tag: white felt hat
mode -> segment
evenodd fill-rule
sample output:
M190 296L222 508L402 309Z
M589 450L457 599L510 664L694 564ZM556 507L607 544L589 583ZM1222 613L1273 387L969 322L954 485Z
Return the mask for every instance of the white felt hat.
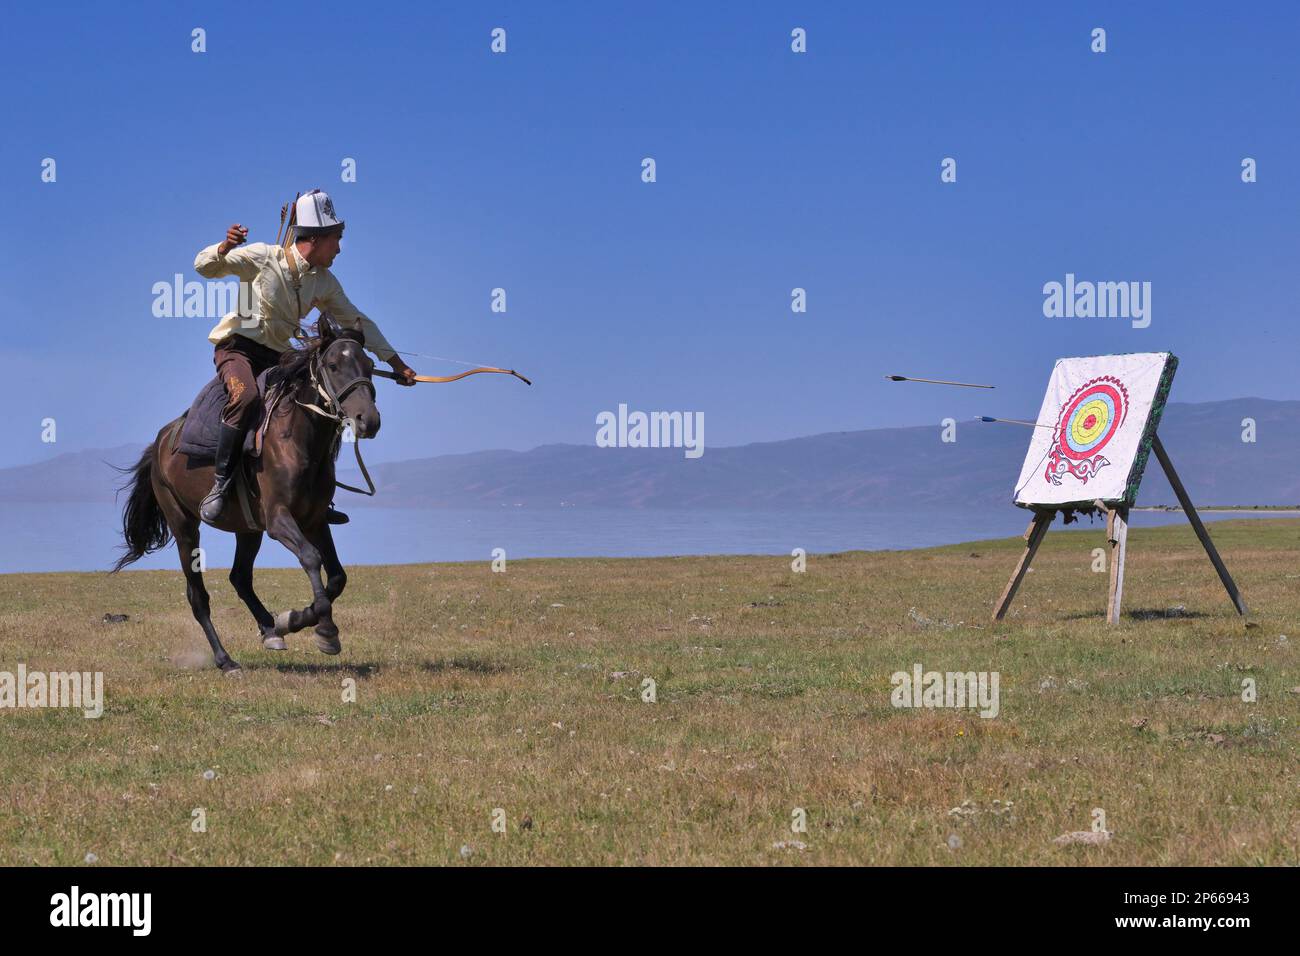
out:
M331 196L319 189L315 189L299 198L296 205L296 236L301 237L318 235L332 231L343 226L344 222L337 219Z

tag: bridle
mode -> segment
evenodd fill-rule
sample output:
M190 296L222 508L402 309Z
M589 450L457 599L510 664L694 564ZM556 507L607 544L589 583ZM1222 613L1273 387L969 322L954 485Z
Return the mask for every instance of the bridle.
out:
M371 375L394 379L402 378L397 373L373 368L371 373L355 377L337 390L319 365L332 348L344 341L360 345L352 339L340 337L331 342L308 360L309 385L324 401L320 404L294 399L297 404L337 424L330 450L331 457L336 460L345 425L350 421L343 415L342 402L355 388L365 387L370 390L372 402L377 399ZM450 376L415 376L405 382L449 383L480 373L496 373L512 375L531 387L532 381L513 370L489 366L483 366ZM335 481L336 487L371 496L375 495L375 486L361 458L359 440L354 437L354 450L358 466L369 487L368 491ZM337 332L339 327L322 311L322 320L330 322L332 328ZM297 279L296 267L290 254L289 259L292 275Z
M360 439L355 432L355 423L343 414L342 402L353 390L361 387L368 388L373 402L376 398L373 382L368 374L356 376L339 389L335 387L321 366L330 350L343 343L350 343L360 348L360 344L348 338L338 338L309 358L308 367L309 383L314 391L324 398L323 406L295 399L296 404L336 423L329 454L332 460L336 460L345 426L352 424L354 450L358 466L368 485L368 491L335 480L336 487L373 497L377 490L360 455Z
M320 365L332 349L341 344L348 343L361 346L349 339L336 339L310 359L308 365L309 381L314 390L325 399L325 407L299 401L298 404L323 416L340 422L340 429L347 420L343 413L342 402L355 388L364 387L369 389L372 401L377 400L373 382L368 374L359 375L349 381L341 388L336 389Z

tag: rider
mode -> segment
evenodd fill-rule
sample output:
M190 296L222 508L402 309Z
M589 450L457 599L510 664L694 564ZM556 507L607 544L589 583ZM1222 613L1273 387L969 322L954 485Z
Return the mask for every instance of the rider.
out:
M200 518L209 523L219 520L235 471L235 466L257 397L256 377L265 369L276 364L281 354L292 347L290 339L298 332L301 320L314 305L327 312L343 327L363 331L367 347L393 368L400 385L415 385L415 372L397 355L373 321L356 309L329 268L340 251L344 222L337 220L330 196L317 189L297 199L294 242L286 246L253 243L242 247L249 232L240 224L231 225L224 241L201 250L195 260L196 271L209 280L234 275L250 287L251 314L241 315L238 308L226 315L207 337L215 345L214 362L227 394L218 438L214 486L200 506ZM330 523L346 523L347 516L331 510Z

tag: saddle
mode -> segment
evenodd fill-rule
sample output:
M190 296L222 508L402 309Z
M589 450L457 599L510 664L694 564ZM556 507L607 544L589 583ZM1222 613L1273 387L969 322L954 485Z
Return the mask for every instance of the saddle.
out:
M172 441L173 449L189 456L193 465L214 462L222 411L228 399L225 387L219 376L210 380L200 391L183 417L178 439L174 436ZM257 378L258 399L253 417L257 425L246 430L241 458L259 458L266 428L271 414L283 395L282 382L283 372L277 365L262 372Z
M173 452L188 455L189 467L199 467L214 462L222 410L226 402L226 390L219 377L214 377L199 393L189 409L173 423L165 441ZM257 485L252 473L254 461L260 457L265 434L275 409L290 389L284 387L282 370L278 366L267 369L257 377L258 400L255 415L256 426L247 430L236 468L233 493L245 521L250 527L257 527L250 503L258 497Z

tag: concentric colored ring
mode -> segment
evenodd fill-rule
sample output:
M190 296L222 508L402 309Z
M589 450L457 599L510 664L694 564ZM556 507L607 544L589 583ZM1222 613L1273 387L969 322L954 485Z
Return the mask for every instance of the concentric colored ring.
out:
M1058 439L1060 453L1074 460L1081 460L1092 457L1111 440L1122 421L1126 411L1123 397L1119 390L1104 382L1098 382L1085 387L1076 395L1062 415Z

